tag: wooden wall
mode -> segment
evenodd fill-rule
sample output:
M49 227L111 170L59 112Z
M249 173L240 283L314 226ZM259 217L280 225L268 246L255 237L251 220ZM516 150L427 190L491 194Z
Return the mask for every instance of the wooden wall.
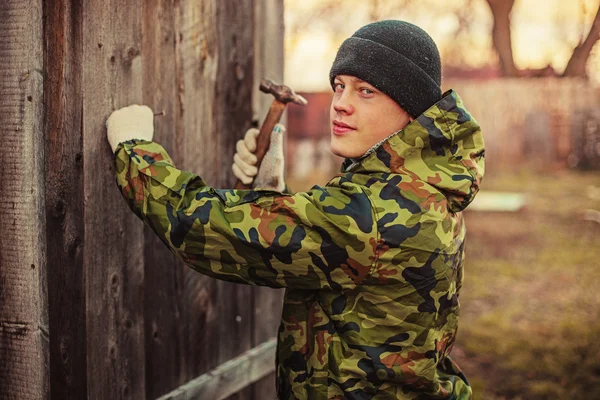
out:
M0 364L0 397L14 399L36 399L49 388L49 343L46 248L45 243L45 228L46 222L44 206L45 186L44 172L45 158L43 132L43 74L42 9L41 4L22 1L2 1L0 5Z
M600 101L600 88L593 86L590 82L580 78L549 78L518 78L498 79L486 81L450 79L444 82L444 87L455 89L471 113L481 125L486 143L486 174L492 174L498 171L526 166L540 171L569 167L569 157L575 150L573 146L574 141L580 134L576 119L580 112L596 110Z
M276 336L281 308L281 291L225 283L197 274L177 260L128 209L116 187L111 152L106 139L104 122L113 110L132 103L146 104L166 115L155 118L155 140L165 147L179 167L196 172L215 187L231 187L234 181L230 168L235 143L255 119L263 119L270 100L256 89L263 74L281 82L283 71L283 5L281 0L130 0L36 1L0 2L0 134L2 175L0 186L0 398L38 399L89 398L98 399L157 398ZM274 399L274 375L270 375L232 396L237 399ZM274 366L273 346L265 359ZM261 377L255 374L248 383Z

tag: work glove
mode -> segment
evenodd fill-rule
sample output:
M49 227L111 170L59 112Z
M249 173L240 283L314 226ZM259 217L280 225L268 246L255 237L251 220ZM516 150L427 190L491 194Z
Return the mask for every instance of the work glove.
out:
M239 140L236 145L236 151L232 168L234 175L245 184L252 184L252 188L257 189L267 189L281 192L285 190L284 172L283 135L286 129L282 124L277 124L271 134L270 146L262 161L259 171L256 167L257 159L254 153L257 147L257 138L259 133L259 129L253 128L249 129L246 133L243 140Z
M154 130L153 122L154 116L152 109L144 105L134 104L112 112L106 122L107 132L107 138L114 154L119 143L134 139L145 140L152 141Z

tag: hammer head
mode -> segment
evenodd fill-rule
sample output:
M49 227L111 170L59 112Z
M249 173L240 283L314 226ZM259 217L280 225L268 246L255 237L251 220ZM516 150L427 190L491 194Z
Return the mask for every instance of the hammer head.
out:
M262 92L269 93L273 94L276 100L282 103L286 104L290 102L300 105L307 105L307 100L301 96L295 93L292 89L287 86L283 85L278 85L268 79L262 79L260 85L260 89Z

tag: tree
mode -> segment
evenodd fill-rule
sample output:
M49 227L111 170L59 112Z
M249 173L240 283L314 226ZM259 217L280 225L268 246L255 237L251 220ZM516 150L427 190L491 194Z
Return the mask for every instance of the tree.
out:
M519 70L515 65L512 51L511 38L510 18L512 9L514 4L514 0L486 0L493 15L494 25L492 30L493 44L499 58L501 74L506 77L529 76L537 76L546 75L553 72L550 66L537 70L532 70L527 72ZM600 5L587 37L576 46L568 63L562 75L564 77L570 77L575 76L587 78L586 65L592 50L597 41L600 39Z
M578 45L574 50L572 55L562 76L578 76L587 78L587 74L585 66L595 44L600 38L600 5L590 30L585 40Z
M489 6L493 15L494 22L492 30L492 34L493 44L498 54L501 72L503 76L510 77L514 77L518 76L518 70L515 65L512 51L511 38L510 19L512 8L514 4L514 0L486 0Z

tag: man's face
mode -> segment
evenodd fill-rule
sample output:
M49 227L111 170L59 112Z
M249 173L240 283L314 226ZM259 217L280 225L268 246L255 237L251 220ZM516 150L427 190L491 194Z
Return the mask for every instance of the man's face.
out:
M345 158L357 158L361 156L371 147L391 134L400 130L414 119L394 101L389 97L366 82L350 75L340 75L335 78L334 85L334 93L330 109L331 147L332 153Z

